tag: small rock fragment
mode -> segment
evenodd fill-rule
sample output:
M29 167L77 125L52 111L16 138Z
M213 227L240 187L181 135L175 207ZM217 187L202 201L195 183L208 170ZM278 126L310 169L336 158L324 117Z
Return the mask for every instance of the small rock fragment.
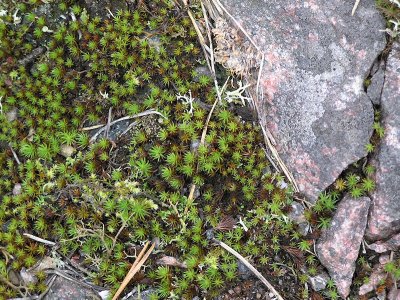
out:
M400 185L400 92L399 84L400 80L400 42L395 42L390 53L386 64L385 79L381 100L381 114L382 118L381 122L384 128L384 135L380 142L379 149L373 157L372 162L376 169L375 178L376 186L375 190L371 193L372 204L366 234L369 240L374 241L388 238L393 234L400 231L400 198L398 195L398 188Z
M291 210L288 216L289 218L290 219L297 224L299 224L306 221L306 219L304 215L304 208L301 204L297 202L293 202L291 205Z
M17 116L18 112L17 108L14 108L12 109L6 113L6 117L7 121L12 122L17 119Z
M170 256L165 256L160 259L159 259L155 262L159 265L164 265L173 266L181 268L187 268L187 267L186 263L183 263L179 261L174 257Z
M33 272L30 272L23 267L20 272L20 275L22 279L25 284L25 285L37 283L37 279Z
M383 60L379 65L377 71L372 76L370 84L367 89L367 94L370 99L374 105L380 105L382 92L383 87L385 78L385 66Z
M366 294L376 289L381 282L387 277L387 273L384 270L384 268L382 264L378 264L376 265L375 265L373 270L369 278L369 281L361 286L359 290L359 295L361 296Z
M12 192L14 196L20 195L22 191L22 185L20 183L16 183L13 188L13 191Z
M355 200L348 195L346 195L339 204L336 212L332 220L331 227L322 233L321 237L318 241L316 247L318 256L321 262L328 270L331 277L334 281L337 287L338 293L342 298L346 298L349 294L353 276L355 269L355 264L359 251L366 225L369 206L371 201L368 197L362 197Z
M378 253L383 253L387 251L394 251L400 248L400 234L396 234L388 240L386 241L379 241L375 243L368 246L368 248Z
M400 290L398 289L397 289L394 285L388 294L388 300L400 300Z
M61 145L61 147L60 154L66 158L70 157L71 156L75 153L76 149L74 147L67 145Z
M101 297L96 293L90 289L71 281L59 276L58 276L51 287L48 292L43 298L43 300L73 300L92 299L101 300Z
M310 284L314 291L320 291L324 289L325 289L326 286L329 279L329 275L325 272L322 272L322 273L315 276L309 277Z

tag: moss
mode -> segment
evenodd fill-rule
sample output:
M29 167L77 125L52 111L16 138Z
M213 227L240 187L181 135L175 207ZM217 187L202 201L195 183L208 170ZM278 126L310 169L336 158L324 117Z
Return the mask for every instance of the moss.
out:
M296 233L296 226L286 217L293 199L291 188L281 189L282 175L272 172L262 149L263 137L258 125L246 122L236 115L233 104L222 102L211 116L204 145L199 145L210 107L217 97L212 80L206 75L198 75L195 70L201 60L199 46L189 18L175 7L172 1L157 1L151 12L143 7L134 10L118 11L113 18L103 20L91 17L73 1L55 3L63 12L70 6L77 20L68 19L50 34L42 30L47 22L46 17L31 13L37 4L27 4L22 19L33 24L27 27L11 24L9 13L0 24L1 50L0 93L2 100L0 143L12 146L22 163L16 163L10 146L3 147L0 153L0 223L5 229L0 235L0 246L16 259L8 261L5 267L17 270L30 267L50 250L37 242L21 237L26 232L60 243L59 253L67 256L75 254L82 257L82 266L90 270L92 282L116 289L128 270L131 258L146 240L159 239L161 251L186 263L187 269L155 264L161 254L151 255L142 281L156 288L155 298L166 299L170 294L189 299L195 296L212 297L226 287L226 282L236 282L239 277L236 259L211 243L206 234L210 233L254 261L264 273L282 276L282 267L268 263L277 253L287 258L287 265L293 267L303 262L312 240ZM110 110L113 119L134 115L150 109L159 112L163 117L154 114L137 119L136 126L122 135L112 138L103 134L94 140L90 138L99 128L90 131L83 128L107 123ZM325 227L327 214L332 211L336 196L326 196L320 212L312 212L323 220L312 225ZM38 46L45 46L49 52L35 57L26 66L18 63L32 54ZM67 158L61 155L61 149L66 146L75 148L74 154ZM194 202L187 200L191 184L197 185ZM8 297L12 290L1 286L0 293ZM17 183L22 185L21 193L13 194L13 188ZM17 110L17 118L10 120L5 115ZM365 190L372 188L368 182L360 181ZM315 263L311 255L307 265L314 267ZM222 226L229 216L233 224Z

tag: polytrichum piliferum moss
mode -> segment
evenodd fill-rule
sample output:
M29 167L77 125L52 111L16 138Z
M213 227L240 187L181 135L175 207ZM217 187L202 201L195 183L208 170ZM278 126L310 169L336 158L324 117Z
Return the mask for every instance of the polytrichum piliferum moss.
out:
M147 267L132 282L154 288L151 299L182 298L191 299L196 295L210 298L239 278L237 260L208 239L210 234L230 245L249 259L264 273L278 277L304 263L315 273L317 265L312 249L312 238L301 236L287 216L292 200L292 191L286 185L282 176L271 169L262 148L263 138L257 125L243 120L234 112L233 105L224 101L218 105L210 120L204 146L200 141L209 111L216 98L213 80L206 74L199 74L197 67L205 65L194 29L188 16L171 1L155 1L150 9L144 2L138 7L116 12L108 18L90 17L86 10L73 1L50 3L65 16L65 22L50 25L45 14L38 14L38 0L16 5L10 2L0 21L0 96L1 100L0 129L0 224L2 228L0 235L0 296L6 298L36 294L45 291L45 273L36 274L38 282L28 284L21 289L7 285L10 270L18 271L32 266L45 255L55 255L48 246L27 238L23 234L28 233L57 243L59 255L78 257L81 266L94 284L115 290L127 273L136 253L146 240L158 239L158 250L146 263ZM130 131L113 138L101 135L93 142L89 138L99 129L85 130L89 127L107 123L110 110L113 120L151 109L159 113L136 119L137 123ZM157 265L156 260L164 255L171 256L186 264L186 268ZM194 203L187 203L191 183L196 185ZM284 265L275 262L273 258L277 253L288 259ZM66 148L72 151L67 155L61 155ZM320 209L331 211L331 206Z

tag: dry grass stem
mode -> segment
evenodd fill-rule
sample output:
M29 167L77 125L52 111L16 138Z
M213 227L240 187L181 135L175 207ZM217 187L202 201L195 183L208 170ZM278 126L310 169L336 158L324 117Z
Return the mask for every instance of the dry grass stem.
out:
M275 289L260 272L253 267L246 259L233 249L229 246L221 241L214 239L213 241L219 245L239 259L247 268L253 272L256 277L260 279L267 288L276 296L278 300L284 300L284 299Z
M112 299L113 300L117 300L120 295L125 288L129 283L134 276L145 262L153 250L155 246L155 243L152 243L152 244L148 250L149 242L147 242L144 247L139 254L131 267L130 271L128 273L122 282L116 293Z

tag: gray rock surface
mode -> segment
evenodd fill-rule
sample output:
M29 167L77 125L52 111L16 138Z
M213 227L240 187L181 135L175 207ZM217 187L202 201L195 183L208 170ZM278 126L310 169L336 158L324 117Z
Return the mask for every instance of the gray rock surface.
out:
M367 222L368 211L371 200L367 197L363 197L356 199L351 198L348 194L340 202L333 218L330 228L323 232L321 237L317 242L316 248L317 254L321 262L327 269L331 277L334 281L337 287L338 293L343 299L349 295L356 262Z
M370 81L370 84L367 89L367 94L370 99L374 105L380 105L382 92L385 78L385 65L383 61L381 61L381 62L377 64L376 70L372 70L373 72L372 77Z
M354 17L350 15L354 2L337 0L303 1L276 0L268 1L255 0L249 1L223 0L225 7L243 27L259 47L265 56L260 84L265 98L256 100L262 125L268 128L277 143L277 150L298 183L300 191L312 201L316 200L319 193L331 184L348 165L366 155L364 147L369 141L373 119L373 110L371 102L363 89L363 83L375 59L384 48L386 43L384 33L379 31L385 28L384 20L375 7L374 0L361 1ZM234 48L232 54L241 58L240 49ZM233 61L224 55L222 57L225 63L231 65ZM239 43L240 39L233 39L232 43ZM226 45L222 45L225 50L230 48Z
M400 234L396 234L389 239L385 241L377 241L377 242L370 245L369 244L369 249L370 249L378 253L383 253L389 251L395 251L399 249L400 247Z
M97 300L101 300L100 296L92 290L85 288L78 284L63 278L63 277L58 276L48 292L43 299L46 300L92 300L96 299Z
M386 239L392 234L400 230L400 198L398 189L400 185L400 45L398 42L394 44L386 65L385 82L381 99L381 104L382 124L385 130L385 134L376 153L372 163L376 168L375 179L376 185L376 189L371 195L372 205L366 233L368 238L375 241L381 239Z
M309 277L309 281L313 290L316 291L320 291L326 288L327 283L329 279L330 279L328 274L324 272L321 273L315 276L311 276Z

